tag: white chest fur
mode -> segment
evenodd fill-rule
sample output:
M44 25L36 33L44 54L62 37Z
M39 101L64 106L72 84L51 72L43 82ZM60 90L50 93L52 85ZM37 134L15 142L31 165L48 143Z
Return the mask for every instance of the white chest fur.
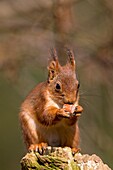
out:
M52 99L50 95L49 91L47 91L46 96L47 104L46 102L46 107L53 106L59 109L61 107L53 100Z

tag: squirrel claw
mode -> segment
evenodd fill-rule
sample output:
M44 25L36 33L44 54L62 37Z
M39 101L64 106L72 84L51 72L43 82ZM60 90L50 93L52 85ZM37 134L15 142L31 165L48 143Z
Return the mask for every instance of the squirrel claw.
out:
M60 113L59 111L58 113L58 117L61 118L70 118L70 112L66 111L65 111L61 109Z
M32 151L40 153L42 156L47 147L47 143L41 143L39 144L31 144L28 150L30 152L34 152Z
M79 148L73 148L71 149L72 151L73 156L74 155L82 150Z
M68 112L64 111L66 112L62 115L64 119L65 118L70 118L71 114L70 116L70 112Z

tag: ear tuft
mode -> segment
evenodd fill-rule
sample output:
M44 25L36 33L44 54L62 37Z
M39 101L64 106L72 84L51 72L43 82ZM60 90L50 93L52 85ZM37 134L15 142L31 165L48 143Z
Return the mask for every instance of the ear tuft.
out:
M49 82L54 79L57 75L59 71L60 65L58 61L58 58L57 53L55 49L51 49L50 53L52 57L52 61L50 63L48 67L48 82Z
M50 50L50 54L54 61L58 61L58 57L57 52L55 48L51 48Z
M67 48L68 61L68 62L72 67L75 71L75 60L73 51Z

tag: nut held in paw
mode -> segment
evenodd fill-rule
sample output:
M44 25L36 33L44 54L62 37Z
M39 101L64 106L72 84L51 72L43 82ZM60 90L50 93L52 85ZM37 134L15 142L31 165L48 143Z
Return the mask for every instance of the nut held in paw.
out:
M75 109L75 106L73 105L68 104L64 104L63 107L65 111L70 113L74 113Z

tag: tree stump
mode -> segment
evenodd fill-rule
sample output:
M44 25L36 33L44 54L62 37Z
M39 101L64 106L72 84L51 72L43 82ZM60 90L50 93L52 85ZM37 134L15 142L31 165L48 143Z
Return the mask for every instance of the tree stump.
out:
M74 156L72 153L71 148L67 147L63 148L59 147L46 147L48 148L44 151L43 155L41 155L37 152L32 152L28 153L22 158L21 163L21 170L58 170L111 170L107 165L103 163L101 159L97 156L95 155L91 155L91 156L87 154L82 155L81 153L76 153Z

